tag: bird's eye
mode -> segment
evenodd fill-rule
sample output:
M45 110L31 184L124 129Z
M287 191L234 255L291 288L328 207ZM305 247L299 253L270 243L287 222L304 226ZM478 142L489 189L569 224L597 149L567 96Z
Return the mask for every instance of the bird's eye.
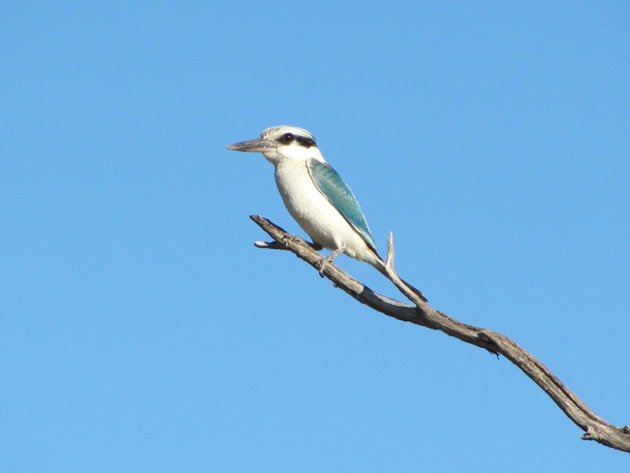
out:
M288 132L283 135L282 140L285 143L289 143L295 140L295 136L292 133Z

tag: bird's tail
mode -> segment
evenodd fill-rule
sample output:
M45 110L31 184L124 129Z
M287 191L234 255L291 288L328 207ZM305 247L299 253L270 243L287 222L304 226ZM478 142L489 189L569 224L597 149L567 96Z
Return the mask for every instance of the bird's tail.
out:
M404 279L400 278L403 283L413 292L425 302L428 302L428 299L424 296L422 292L406 281ZM389 275L387 273L385 269L385 263L379 256L378 262L373 264L374 267L386 277L389 279Z

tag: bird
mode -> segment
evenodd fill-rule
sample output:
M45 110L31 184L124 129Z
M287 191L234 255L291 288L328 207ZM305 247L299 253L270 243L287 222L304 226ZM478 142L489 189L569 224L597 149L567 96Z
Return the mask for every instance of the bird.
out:
M264 129L258 138L227 145L227 149L244 152L260 152L275 168L274 176L277 187L285 206L290 214L310 237L317 246L333 250L323 261L320 267L320 272L338 256L343 253L350 257L370 264L386 276L385 263L378 253L364 213L356 197L344 180L326 160L317 145L314 135L306 129L294 126L282 125ZM420 291L410 286L423 300L427 300Z

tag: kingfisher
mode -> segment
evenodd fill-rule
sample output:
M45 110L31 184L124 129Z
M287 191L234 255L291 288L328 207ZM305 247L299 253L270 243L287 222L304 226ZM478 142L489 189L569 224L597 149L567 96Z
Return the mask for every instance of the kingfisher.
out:
M304 128L283 125L267 128L262 131L259 138L227 145L227 149L244 152L259 152L274 165L276 184L287 210L317 246L332 250L331 254L324 259L320 268L320 272L338 256L342 253L358 260L367 262L385 275L385 263L378 253L365 216L353 192L331 165L327 163L317 145L313 134ZM420 291L414 290L424 299Z

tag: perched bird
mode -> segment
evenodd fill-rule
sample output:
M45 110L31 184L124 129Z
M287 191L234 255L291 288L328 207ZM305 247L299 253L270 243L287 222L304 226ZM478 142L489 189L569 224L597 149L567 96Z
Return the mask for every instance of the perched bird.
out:
M227 145L228 149L246 152L260 152L275 166L275 178L278 189L286 207L291 215L316 244L332 250L331 254L324 259L320 272L340 254L344 253L353 258L369 263L385 275L385 263L379 255L364 214L356 198L348 186L339 175L325 160L317 145L314 137L307 129L291 126L277 126L262 130L260 138ZM411 286L425 301L421 293Z

